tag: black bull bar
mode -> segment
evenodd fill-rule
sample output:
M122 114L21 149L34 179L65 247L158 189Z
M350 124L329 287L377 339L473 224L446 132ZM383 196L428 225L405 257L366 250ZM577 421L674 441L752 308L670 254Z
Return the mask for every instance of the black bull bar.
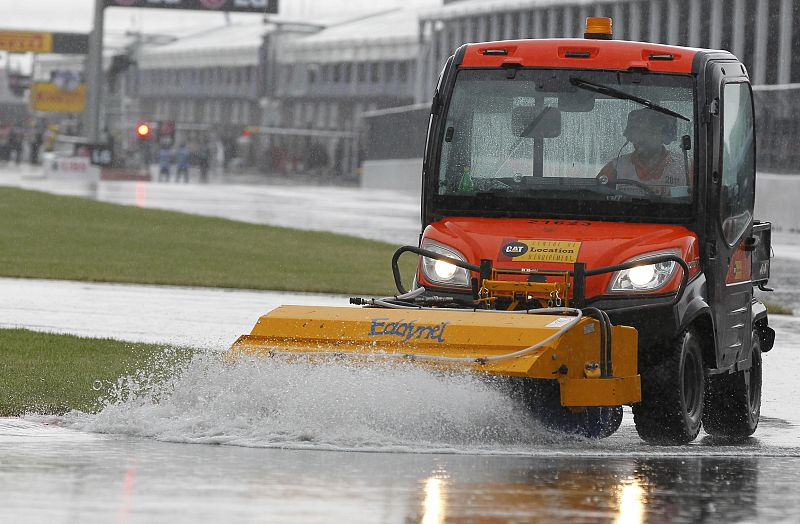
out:
M663 302L618 308L614 308L615 311L636 310L658 307L673 307L680 301L688 283L689 271L688 264L679 256L672 254L665 254L620 264L592 269L586 269L586 264L579 262L573 264L573 269L566 271L573 279L572 300L572 307L580 308L585 306L586 302L585 292L586 288L586 279L590 277L663 262L676 262L682 269L681 282L672 300L668 303ZM490 278L492 269L492 260L482 259L480 265L476 265L435 252L411 246L403 246L396 250L392 258L392 269L396 287L401 295L408 292L403 285L398 263L400 256L405 253L410 252L424 257L449 263L478 275L479 279L472 278L473 288L483 280Z

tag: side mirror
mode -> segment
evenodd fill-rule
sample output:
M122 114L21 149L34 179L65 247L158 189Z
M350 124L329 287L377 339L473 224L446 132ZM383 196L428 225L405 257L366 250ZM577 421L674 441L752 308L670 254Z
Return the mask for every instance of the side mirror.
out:
M512 115L512 130L515 136L527 138L535 138L539 139L550 138L555 138L561 134L561 112L558 108L550 107L545 107L540 109L530 106L522 106L513 108Z

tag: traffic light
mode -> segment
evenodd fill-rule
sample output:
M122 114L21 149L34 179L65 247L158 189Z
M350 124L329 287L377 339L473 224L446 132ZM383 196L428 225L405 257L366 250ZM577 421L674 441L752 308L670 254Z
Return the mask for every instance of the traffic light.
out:
M175 135L176 129L175 122L170 120L171 121L159 121L157 125L157 129L156 133L159 144L166 147L171 147L175 141Z
M135 131L139 139L144 140L149 138L151 134L152 129L149 123L145 122L139 122L136 127Z

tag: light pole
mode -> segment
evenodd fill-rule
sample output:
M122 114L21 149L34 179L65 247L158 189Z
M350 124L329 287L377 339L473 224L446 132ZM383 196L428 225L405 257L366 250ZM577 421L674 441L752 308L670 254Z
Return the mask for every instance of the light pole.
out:
M103 46L104 24L104 0L95 0L94 19L93 29L91 33L86 65L87 97L84 114L84 129L88 142L92 144L99 144L100 132L100 116L103 80Z

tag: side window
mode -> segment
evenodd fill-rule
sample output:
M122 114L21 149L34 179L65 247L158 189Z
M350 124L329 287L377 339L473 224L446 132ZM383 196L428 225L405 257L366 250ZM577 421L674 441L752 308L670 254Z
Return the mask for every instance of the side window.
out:
M731 83L724 86L723 97L723 129L722 174L720 200L720 217L724 239L731 246L748 227L751 221L754 198L755 165L754 156L754 121L750 88L747 83Z

